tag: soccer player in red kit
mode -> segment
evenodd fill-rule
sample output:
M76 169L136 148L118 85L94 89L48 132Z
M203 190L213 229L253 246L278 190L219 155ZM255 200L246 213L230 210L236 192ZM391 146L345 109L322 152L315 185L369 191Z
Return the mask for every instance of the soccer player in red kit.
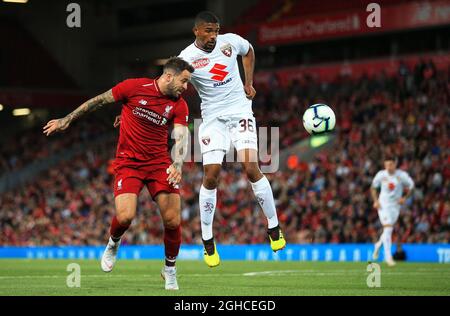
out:
M157 79L142 78L125 80L106 92L87 101L65 117L49 121L44 128L44 133L48 136L54 133L67 129L72 122L87 113L98 109L104 105L120 101L123 103L121 114L120 134L114 164L115 175L114 188L116 215L112 221L109 240L101 260L101 266L104 272L112 271L122 236L130 225L136 213L138 197L144 185L158 205L164 225L165 265L162 271L166 289L178 290L175 263L181 243L180 220L181 204L178 184L181 180L182 164L187 151L188 133L187 125L188 119L188 107L181 95L186 89L194 68L179 57L171 57L164 66L162 75ZM175 145L173 163L168 151L168 126L172 121L174 125Z

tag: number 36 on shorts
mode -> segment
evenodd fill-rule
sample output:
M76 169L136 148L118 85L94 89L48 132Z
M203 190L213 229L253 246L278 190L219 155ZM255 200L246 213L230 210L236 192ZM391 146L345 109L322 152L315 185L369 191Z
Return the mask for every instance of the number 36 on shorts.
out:
M219 150L227 153L230 149L231 142L237 151L244 149L253 149L257 150L257 144L256 121L252 114L246 116L220 117L210 121L202 123L199 128L199 140L202 154L210 151Z

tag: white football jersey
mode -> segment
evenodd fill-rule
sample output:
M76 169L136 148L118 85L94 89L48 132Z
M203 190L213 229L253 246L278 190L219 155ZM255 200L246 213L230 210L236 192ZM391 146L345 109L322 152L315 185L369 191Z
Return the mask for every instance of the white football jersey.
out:
M397 169L393 175L389 174L387 170L382 170L377 173L372 183L372 187L377 188L381 188L379 199L382 208L385 208L387 206L399 206L398 201L402 195L405 187L411 190L414 186L414 183L408 173L402 170Z
M203 120L210 120L220 116L224 116L238 114L253 114L251 100L247 99L245 94L244 87L240 76L237 58L238 55L245 56L248 52L250 47L250 43L239 35L231 33L218 35L215 47L210 53L196 46L195 42L182 51L179 56L191 64L195 69L192 77L191 82L197 91L201 99L201 112Z

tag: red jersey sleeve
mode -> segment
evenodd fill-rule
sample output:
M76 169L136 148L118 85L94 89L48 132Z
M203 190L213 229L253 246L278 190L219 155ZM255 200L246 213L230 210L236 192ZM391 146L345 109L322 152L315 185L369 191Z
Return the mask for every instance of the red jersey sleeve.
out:
M187 104L183 98L180 98L180 99L177 103L175 111L173 120L174 124L179 124L187 126L189 117L189 112Z
M111 89L112 91L113 96L116 102L126 100L130 95L137 83L138 79L127 79L119 83Z

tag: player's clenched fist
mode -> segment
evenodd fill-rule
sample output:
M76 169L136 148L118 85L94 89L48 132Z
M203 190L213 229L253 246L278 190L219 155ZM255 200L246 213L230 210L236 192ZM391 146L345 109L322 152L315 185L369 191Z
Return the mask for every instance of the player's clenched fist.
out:
M373 206L375 209L379 209L380 208L380 204L378 200L377 200L373 203Z
M256 91L252 85L245 85L244 88L246 95L247 98L251 100L255 97L256 93Z
M115 120L113 124L113 127L116 128L121 124L121 116L119 115L115 117Z
M68 120L64 119L53 119L55 120L50 120L43 128L43 133L47 135L45 136L48 136L54 133L62 131L68 128L70 124L70 122Z
M181 165L174 163L167 169L168 176L167 179L169 183L170 184L175 186L177 184L181 182L181 176L182 174Z

